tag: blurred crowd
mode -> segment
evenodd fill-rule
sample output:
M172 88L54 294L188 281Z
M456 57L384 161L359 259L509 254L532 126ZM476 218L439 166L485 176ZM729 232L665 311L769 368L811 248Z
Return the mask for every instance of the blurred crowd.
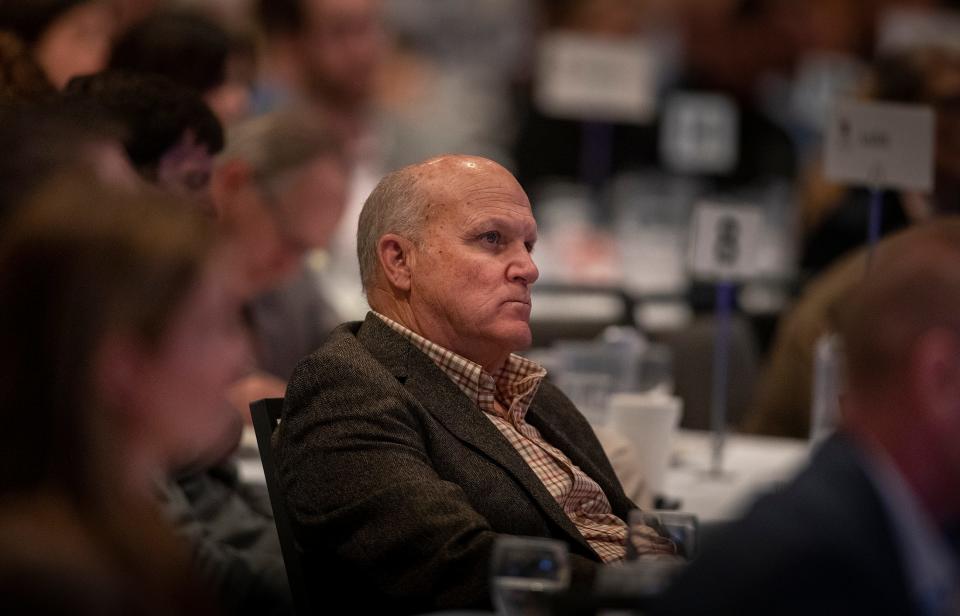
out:
M280 396L297 361L318 347L333 326L366 314L356 255L357 220L364 201L383 174L430 156L453 151L492 158L514 173L529 195L540 226L539 262L544 286L617 288L638 303L667 300L686 309L675 331L712 312L714 302L683 266L694 205L704 200L757 205L764 216L756 279L738 286L736 306L761 369L737 422L750 431L802 438L809 434L815 346L832 329L835 300L862 275L870 195L866 189L830 183L822 171L822 146L832 103L845 97L927 105L937 117L933 192L883 191L883 234L960 210L960 5L950 0L104 0L0 0L0 348L0 410L0 594L36 613L289 613L291 605L267 495L241 482L233 458L252 400ZM620 115L556 108L549 50L559 42L632 50L646 67L639 93L644 110ZM717 107L729 118L728 158L690 163L681 144L699 129L685 125L684 100Z

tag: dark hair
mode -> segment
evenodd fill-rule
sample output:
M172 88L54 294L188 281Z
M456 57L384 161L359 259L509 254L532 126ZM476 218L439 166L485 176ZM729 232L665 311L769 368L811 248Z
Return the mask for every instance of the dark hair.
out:
M110 190L73 175L53 179L19 207L0 233L0 345L8 351L0 356L3 378L0 382L0 406L5 412L4 444L0 449L0 493L27 490L53 479L82 499L86 490L94 490L87 462L96 459L85 436L98 402L90 389L91 369L99 342L108 331L124 331L138 336L147 344L156 344L180 303L198 278L212 246L211 232L199 211L156 190L128 191Z
M95 170L95 161L90 160L90 146L103 143L114 143L120 146L124 134L120 127L109 119L102 110L90 104L52 99L38 104L29 104L14 101L0 104L0 152L5 153L0 158L0 228L15 206L55 173L70 169L89 174Z
M124 485L122 474L126 461L117 440L129 436L116 413L107 412L116 402L97 389L95 367L104 344L113 334L128 335L147 349L156 348L209 263L215 247L208 222L196 208L148 187L138 192L111 190L73 174L54 178L19 207L8 225L0 231L0 343L6 352L0 356L0 407L4 412L4 428L0 433L0 496L7 502L28 502L38 494L55 494L92 542L98 561L110 568L119 592L131 592L146 604L155 603L168 613L185 613L198 604L185 554L161 518L155 501ZM43 526L39 526L53 542L71 529ZM76 574L64 573L66 583L75 582Z
M27 102L51 99L56 95L56 90L47 78L43 70L37 63L21 39L12 33L0 30L0 101L8 101Z
M268 34L289 34L299 32L305 18L305 12L302 4L303 0L256 0L255 13L261 28Z
M119 71L107 71L89 76L75 77L66 87L67 96L75 100L91 100L98 104L126 130L124 146L133 165L150 179L164 153L179 142L187 131L191 132L198 143L206 145L212 155L224 147L223 131L219 122L199 94L159 75L130 73Z
M182 11L173 12L163 11L152 15L130 29L115 42L108 66L112 69L159 74L198 92L203 93L222 84L226 78L227 59L233 47L231 35L218 24L199 13Z
M956 73L960 67L960 54L953 50L939 47L928 47L882 56L876 60L873 72L872 93L879 100L908 103L937 104L944 95L955 99L960 93L960 89L955 86L946 88L949 92L941 92L944 88L944 84L954 84L953 80L945 80L942 76Z
M31 46L35 45L53 22L65 13L74 8L92 1L93 0L2 0L0 4L0 30L8 30L17 35L26 45Z

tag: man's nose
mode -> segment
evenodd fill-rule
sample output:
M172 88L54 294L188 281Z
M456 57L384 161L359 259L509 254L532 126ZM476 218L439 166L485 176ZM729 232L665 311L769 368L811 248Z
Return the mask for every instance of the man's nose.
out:
M532 284L539 278L539 271L533 260L532 255L525 246L521 246L516 252L516 256L512 260L508 270L508 277L511 281L522 282L528 285Z

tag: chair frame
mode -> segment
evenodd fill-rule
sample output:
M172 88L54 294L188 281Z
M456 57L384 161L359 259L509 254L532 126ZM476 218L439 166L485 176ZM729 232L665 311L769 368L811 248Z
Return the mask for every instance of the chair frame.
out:
M250 403L250 411L271 504L288 581L296 613L302 616L314 613L306 589L306 582L302 558L303 552L294 535L292 523L288 514L281 490L272 448L272 436L281 419L283 404L283 398L265 398Z

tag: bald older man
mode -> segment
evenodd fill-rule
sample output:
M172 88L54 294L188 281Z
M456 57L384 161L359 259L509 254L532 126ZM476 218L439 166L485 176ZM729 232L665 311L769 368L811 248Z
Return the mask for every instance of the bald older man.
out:
M538 233L527 196L511 174L491 160L464 156L444 156L402 169L385 177L368 198L359 221L358 248L363 285L372 311L362 323L347 323L336 330L322 348L300 363L288 386L277 449L280 479L320 605L366 613L414 613L447 608L490 607L490 555L498 534L550 537L564 541L570 548L573 584L588 585L600 564L624 558L625 516L632 507L591 429L572 403L546 380L542 367L513 353L530 345L530 291L539 274L531 255ZM672 550L654 534L648 549L654 553Z

